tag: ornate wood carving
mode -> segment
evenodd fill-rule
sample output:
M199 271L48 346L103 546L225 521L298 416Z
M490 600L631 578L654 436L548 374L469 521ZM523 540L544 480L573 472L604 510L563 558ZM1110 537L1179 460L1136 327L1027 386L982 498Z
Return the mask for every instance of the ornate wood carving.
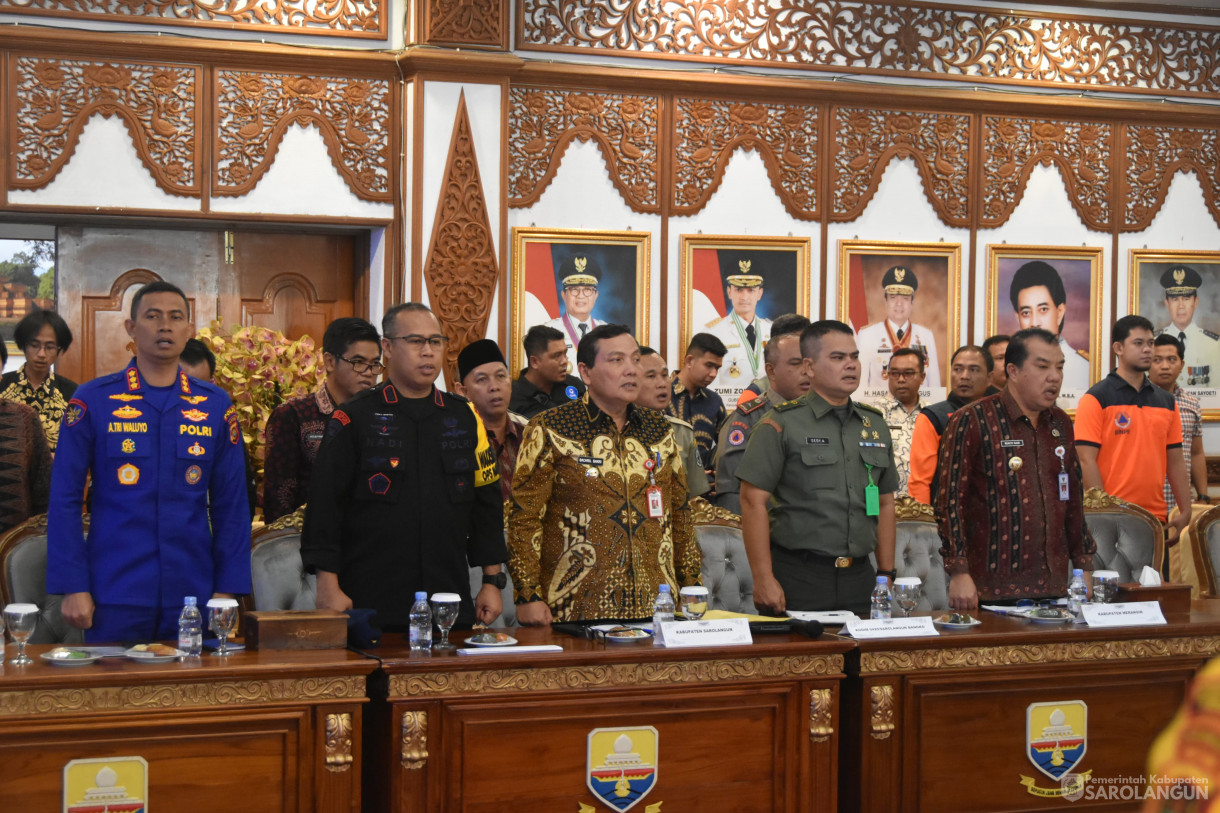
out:
M659 99L655 96L587 92L530 87L512 87L510 91L509 128L509 152L510 156L508 202L512 207L526 207L537 201L554 176L566 148L573 139L584 141L594 140L602 150L612 181L629 206L639 213L659 212L658 169L658 123Z
M1123 199L1123 230L1138 231L1147 228L1163 204L1174 175L1181 170L1193 171L1198 179L1213 219L1220 225L1220 131L1213 129L1182 128L1127 125L1125 129L1125 144L1121 152L1124 162L1123 173L1127 187Z
M1018 646L957 648L949 650L867 652L861 654L861 672L866 673L922 670L936 668L967 668L1105 660L1180 657L1210 658L1220 652L1220 636L1078 643L1031 644Z
M896 517L897 521L920 521L932 523L936 522L935 513L933 507L919 502L907 494L900 494L895 501Z
M426 41L431 44L445 44L463 47L481 47L508 49L508 9L507 0L427 0L426 20Z
M895 728L895 700L894 695L895 687L891 685L875 685L870 688L871 712L871 736L875 739L888 739Z
M105 347L105 336L112 335L106 331L107 327L120 328L126 316L123 306L124 297L130 290L161 279L159 275L148 269L139 268L129 270L119 275L112 284L108 296L84 295L81 300L82 321L80 346L82 355L81 368L89 373L90 377L98 375L98 347ZM192 314L197 313L195 298L188 295L188 304ZM134 343L130 340L125 343L125 348L134 355Z
M352 716L350 712L327 714L325 724L325 752L324 763L328 771L335 772L344 772L350 770L353 760L352 749Z
M40 189L50 183L75 151L82 130L91 116L120 116L130 133L137 153L161 189L176 195L199 197L200 191L197 164L196 92L199 80L199 68L167 64L114 63L23 57L15 58L10 93L18 109L12 126L14 155L9 163L10 186L17 189Z
M1032 169L1038 163L1059 168L1074 209L1090 228L1100 231L1109 230L1112 216L1110 198L1112 125L1105 123L1050 121L1044 119L983 116L983 194L981 224L985 228L997 228L1008 219L1023 196Z
M832 690L828 688L810 689L810 737L815 742L827 742L834 732L832 721Z
M818 216L817 194L819 179L817 156L820 109L814 106L773 103L753 103L678 97L675 101L675 170L673 212L680 215L692 214L702 209L718 187L730 158L736 149L755 150L762 157L773 187L789 213L798 219L815 220Z
M427 736L428 720L426 711L404 711L402 715L401 746L401 762L404 768L411 770L419 770L425 766L429 755L427 749Z
M725 527L741 529L741 520L740 516L721 506L713 505L701 496L691 498L690 503L692 511L692 523L696 525L717 525Z
M333 303L319 302L321 298L312 281L298 273L286 272L275 276L267 282L261 299L241 299L242 325L267 325L266 315L277 313L277 299L286 296L294 297L302 303L306 315L319 317L317 321L324 325L333 320Z
M834 112L834 146L832 219L842 221L856 220L875 193L891 157L914 158L919 168L928 199L945 224L968 227L969 195L969 149L970 117L966 115L872 110L853 108L836 108Z
M384 38L386 34L385 20L387 3L382 0L336 0L326 3L318 3L307 0L275 0L269 3L254 3L242 0L0 0L0 11L49 17L104 20L125 24L135 23L162 26L195 26L232 29L273 30L283 33L371 38Z
M463 92L459 101L425 269L430 301L444 333L449 337L444 360L447 381L456 381L458 352L472 342L484 338L498 278L498 262Z
M365 694L365 677L346 676L293 679L275 679L163 685L125 685L0 691L0 716L148 709L161 709L282 703L310 700L362 699Z
M663 14L652 11L656 4L625 0L517 0L518 48L537 51L571 51L598 48L668 59L764 64L810 70L898 75L957 77L982 82L1052 84L1161 93L1218 95L1220 78L1213 55L1220 51L1220 31L1182 24L1085 18L1062 14L1023 15L945 5L854 2L847 0L734 0L724 3L690 0L667 2Z
M488 693L547 691L645 685L737 681L793 676L810 676L836 674L843 669L843 655L753 657L745 660L636 663L547 668L478 670L390 675L389 696L394 697L417 697L423 695L459 695Z
M285 130L292 124L315 125L321 131L333 163L357 198L373 201L390 201L391 135L391 90L389 81L378 79L253 73L244 71L218 70L215 77L217 112L215 118L216 163L213 187L216 195L239 196L248 193L270 167Z

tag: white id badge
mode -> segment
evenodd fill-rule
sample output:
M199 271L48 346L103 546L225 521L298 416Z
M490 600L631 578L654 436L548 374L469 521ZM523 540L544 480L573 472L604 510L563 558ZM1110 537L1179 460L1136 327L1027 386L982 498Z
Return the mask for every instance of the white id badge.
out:
M648 514L650 518L660 519L664 514L664 510L662 496L662 489L658 486L653 485L647 488L647 494Z
M1062 472L1058 474L1059 492L1059 501L1067 501L1069 498L1069 478L1067 472Z

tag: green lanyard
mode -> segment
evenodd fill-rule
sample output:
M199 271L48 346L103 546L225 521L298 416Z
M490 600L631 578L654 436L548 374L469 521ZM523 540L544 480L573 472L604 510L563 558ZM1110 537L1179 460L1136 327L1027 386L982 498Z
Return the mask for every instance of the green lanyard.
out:
M874 483L872 473L873 465L865 464L869 479L869 483L865 490L865 504L867 516L879 516L879 491L878 486Z

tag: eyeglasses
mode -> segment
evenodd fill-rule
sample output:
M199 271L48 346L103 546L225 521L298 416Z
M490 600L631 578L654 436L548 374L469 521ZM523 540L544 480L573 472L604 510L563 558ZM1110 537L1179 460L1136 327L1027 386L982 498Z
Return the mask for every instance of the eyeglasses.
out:
M594 286L580 285L575 286L570 286L564 289L566 292L586 296L591 296L597 293L598 289Z
M442 351L449 340L447 336L438 334L430 336L425 336L418 334L411 334L404 336L386 336L385 338L391 341L397 339L403 340L410 348L417 351L422 350L425 345L434 351Z
M60 349L58 345L54 343L43 343L36 341L31 341L25 347L27 355L35 355L40 351L44 351L49 355L55 355Z
M341 356L336 356L340 361L347 362L357 374L369 373L378 374L384 370L384 365L379 361L366 361L358 359L354 360Z
M901 378L915 377L920 373L917 371L899 370L890 369L888 372L889 377L902 379Z

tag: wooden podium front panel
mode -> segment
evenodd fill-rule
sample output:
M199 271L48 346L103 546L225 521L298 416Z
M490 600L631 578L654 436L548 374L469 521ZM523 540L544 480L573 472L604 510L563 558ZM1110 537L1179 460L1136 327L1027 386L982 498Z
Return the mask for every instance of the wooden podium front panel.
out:
M788 810L790 763L795 760L796 744L791 722L800 718L800 698L795 687L766 687L750 691L687 691L615 693L585 701L559 697L532 702L451 704L445 709L443 734L445 763L459 768L445 775L445 810L466 813L489 813L508 810L576 810L577 802L603 808L585 784L588 735L592 728L653 726L658 732L657 782L640 807L666 801L683 809L724 810Z

